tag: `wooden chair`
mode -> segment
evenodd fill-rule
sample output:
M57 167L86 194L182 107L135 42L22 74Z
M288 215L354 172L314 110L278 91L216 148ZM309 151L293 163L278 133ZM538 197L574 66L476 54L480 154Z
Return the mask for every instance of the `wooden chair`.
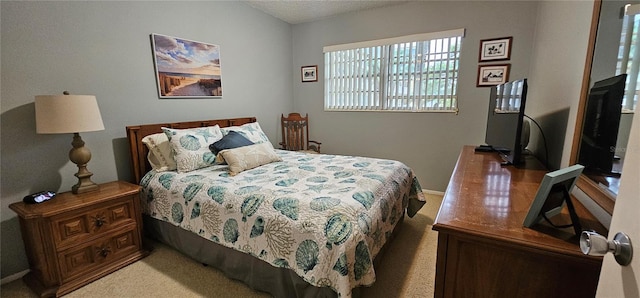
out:
M308 129L309 128L308 113L303 117L298 113L290 113L286 118L282 113L281 118L281 122L283 141L279 143L284 150L297 151L307 151L311 153L320 153L320 147L321 143L316 141L307 139L309 134Z

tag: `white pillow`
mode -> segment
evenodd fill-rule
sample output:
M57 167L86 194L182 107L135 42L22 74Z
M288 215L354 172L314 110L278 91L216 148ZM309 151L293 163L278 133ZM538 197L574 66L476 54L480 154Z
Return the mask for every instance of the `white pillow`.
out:
M229 172L231 175L235 175L243 171L273 162L282 160L276 153L270 143L260 143L262 144L257 144L246 146L230 149L221 150L218 154L218 158L224 160L229 166Z
M221 128L223 135L227 135L231 131L235 131L237 132L255 144L266 143L271 144L268 138L261 128L258 122L252 122L254 123L249 123L239 126L235 126L225 127Z
M176 170L176 164L170 144L168 138L165 133L156 133L158 134L147 135L142 139L142 143L146 145L149 150L147 157L153 169L159 172L166 171L171 171Z
M162 129L168 138L176 163L178 172L183 173L210 166L215 164L215 155L209 150L209 145L219 140L223 137L219 125L187 129L174 129L162 127Z

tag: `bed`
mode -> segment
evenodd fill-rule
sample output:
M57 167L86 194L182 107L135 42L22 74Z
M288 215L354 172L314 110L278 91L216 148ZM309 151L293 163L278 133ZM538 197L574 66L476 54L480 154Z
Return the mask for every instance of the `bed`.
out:
M126 126L131 154L134 180L142 186L141 197L145 231L149 236L169 245L194 259L223 271L228 277L242 281L253 289L268 292L276 297L350 297L358 294L358 287L372 285L375 281L375 261L407 215L412 218L425 202L419 183L410 168L398 161L363 157L304 153L274 149L254 117ZM251 145L221 149L213 160L209 151L197 158L185 158L183 146L194 149L194 131L201 135L200 144L207 142L221 143L233 134L240 133ZM159 166L156 142L150 145L149 138L167 136L178 168L174 169ZM203 160L211 163L206 165L195 165Z

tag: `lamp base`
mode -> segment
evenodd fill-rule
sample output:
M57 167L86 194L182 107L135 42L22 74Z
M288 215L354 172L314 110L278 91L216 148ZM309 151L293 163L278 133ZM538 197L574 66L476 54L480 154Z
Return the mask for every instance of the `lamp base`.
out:
M98 185L92 181L90 180L90 176L92 176L92 172L88 172L89 175L85 177L80 177L77 172L75 175L79 180L77 184L72 186L72 193L74 194L78 194L93 191L98 189Z
M91 158L91 154L88 148L84 146L84 142L78 133L74 133L74 138L72 143L73 147L69 153L70 160L78 166L78 171L75 175L78 179L78 183L72 187L72 193L77 194L97 190L99 186L89 178L94 174L88 171L86 166Z

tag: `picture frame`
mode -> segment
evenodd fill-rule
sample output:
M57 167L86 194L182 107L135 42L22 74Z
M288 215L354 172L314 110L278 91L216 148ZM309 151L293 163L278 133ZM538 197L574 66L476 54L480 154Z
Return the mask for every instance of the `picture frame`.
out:
M317 72L317 65L310 65L308 66L302 66L301 69L301 81L304 82L314 82L318 81Z
M200 42L158 34L151 34L151 39L158 95L160 99L169 98L222 98L222 81L220 53L220 49L218 45Z
M545 174L522 225L526 227L531 227L541 221L545 218L549 218L560 213L566 202L572 221L572 225L579 236L581 230L579 222L571 201L570 194L584 168L581 164L577 164Z
M481 87L492 86L502 84L508 82L510 69L511 64L494 64L492 65L479 65L478 70L477 87Z
M492 61L509 60L511 55L511 50L513 37L501 37L503 38L485 39L480 41L479 62Z

